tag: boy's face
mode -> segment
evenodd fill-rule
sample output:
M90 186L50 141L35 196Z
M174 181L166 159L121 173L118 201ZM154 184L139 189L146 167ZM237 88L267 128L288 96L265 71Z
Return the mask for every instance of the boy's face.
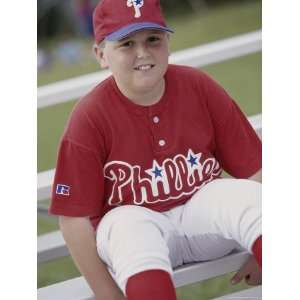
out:
M130 94L134 94L147 93L162 85L163 77L167 69L169 52L169 42L167 33L157 30L147 30L149 29L139 31L119 41L105 41L104 46L96 49L96 55L101 67L110 69L120 89Z

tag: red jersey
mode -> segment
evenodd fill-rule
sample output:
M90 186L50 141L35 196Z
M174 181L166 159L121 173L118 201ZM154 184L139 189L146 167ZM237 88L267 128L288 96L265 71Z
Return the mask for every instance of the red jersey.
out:
M223 88L201 71L189 67L169 65L165 78L165 93L158 103L150 106L140 106L127 99L119 90L112 76L101 83L77 103L70 117L61 141L52 194L50 213L69 216L89 216L95 227L104 214L115 207L123 205L139 205L158 211L165 211L182 204L189 200L193 194L207 183L219 177L223 169L236 178L248 178L261 168L261 142L245 116Z

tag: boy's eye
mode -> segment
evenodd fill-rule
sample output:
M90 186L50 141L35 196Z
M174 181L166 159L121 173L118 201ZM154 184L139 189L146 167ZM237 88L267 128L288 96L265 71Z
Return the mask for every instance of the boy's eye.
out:
M149 42L155 42L160 40L160 37L156 36L150 36L148 39Z
M131 47L133 45L133 41L127 41L123 43L119 46L124 47Z

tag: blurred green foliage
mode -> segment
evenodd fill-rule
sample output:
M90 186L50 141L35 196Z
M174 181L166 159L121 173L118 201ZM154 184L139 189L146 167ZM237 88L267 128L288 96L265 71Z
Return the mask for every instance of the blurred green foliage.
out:
M62 36L68 35L70 37L80 37L82 33L79 29L78 23L80 22L76 7L80 1L76 1L38 0L37 3L37 28L38 44L45 43L50 39L56 40ZM180 15L195 15L204 14L209 10L229 5L236 6L249 3L250 4L258 0L160 0L164 15L168 18L176 17ZM99 1L99 0L87 0L93 9Z

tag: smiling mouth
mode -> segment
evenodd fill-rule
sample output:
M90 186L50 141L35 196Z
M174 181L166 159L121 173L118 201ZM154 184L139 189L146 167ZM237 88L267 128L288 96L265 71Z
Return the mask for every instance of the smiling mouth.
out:
M134 68L134 70L141 71L147 71L151 69L156 65L152 64L142 64L144 65L140 65Z

